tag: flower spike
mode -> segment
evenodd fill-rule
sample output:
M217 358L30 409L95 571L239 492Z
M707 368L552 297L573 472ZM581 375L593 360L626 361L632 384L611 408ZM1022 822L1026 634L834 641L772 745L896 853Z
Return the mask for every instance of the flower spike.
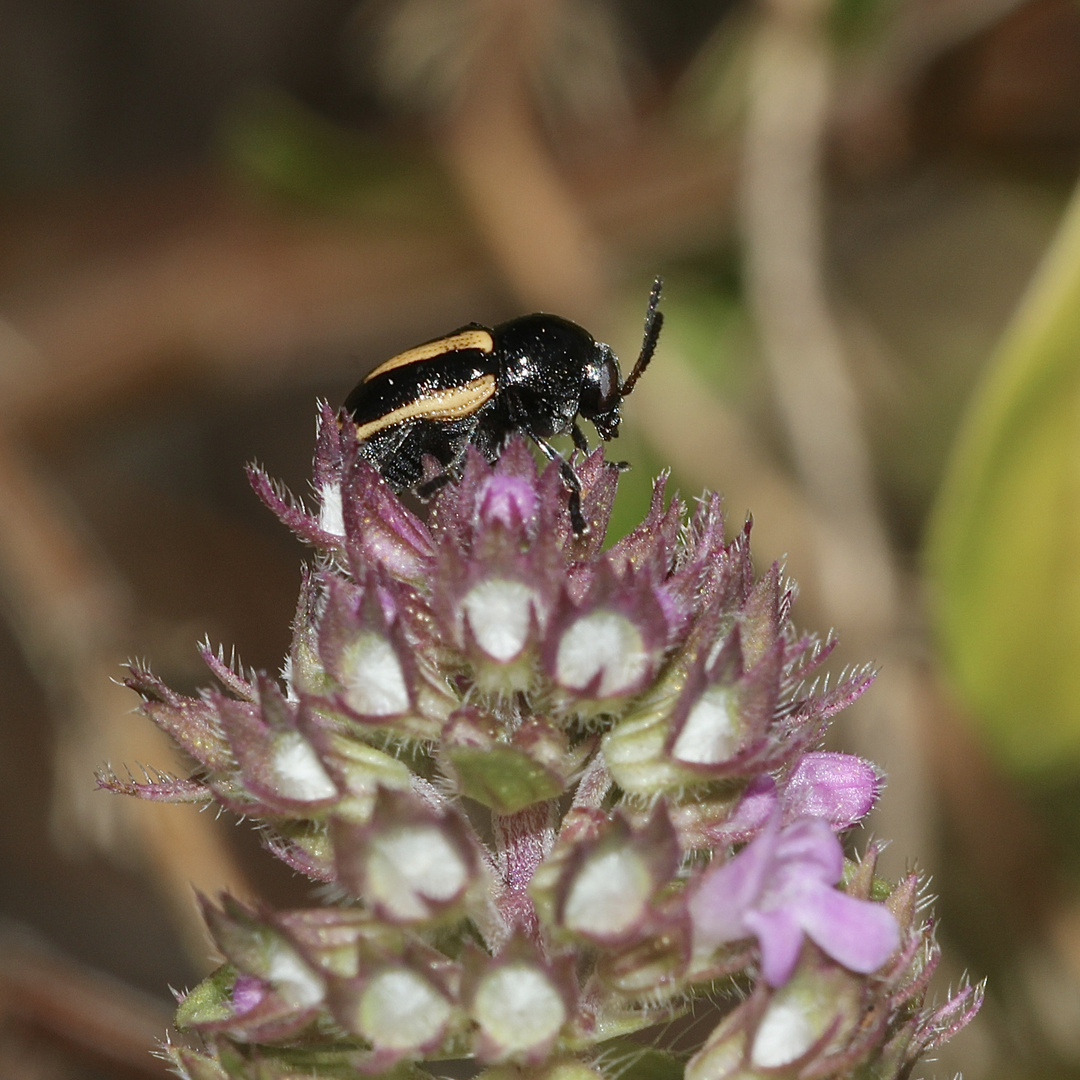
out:
M192 697L177 693L139 664L128 673L146 716L173 737L193 762L192 775L123 780L106 768L100 785L148 800L210 803L257 821L265 847L321 887L307 906L281 912L225 898L202 907L223 964L181 1000L176 1020L191 1041L166 1051L186 1080L283 1080L309 1076L415 1078L484 1065L486 1080L617 1080L630 1059L690 1080L905 1078L921 1055L955 1034L979 1010L982 988L968 985L938 1007L924 1003L938 954L914 874L894 886L876 877L877 844L855 862L845 860L840 837L870 813L883 779L874 764L820 745L829 718L864 692L873 676L863 668L832 686L815 681L833 646L791 627L793 588L776 565L755 577L748 522L728 537L719 496L706 494L691 510L658 479L645 521L607 549L603 545L619 475L599 450L573 461L586 529L574 529L559 463L539 467L525 441L512 438L494 463L468 446L457 478L433 493L425 520L408 509L363 454L355 426L320 407L311 512L252 467L251 484L275 514L317 553L304 575L282 678L242 670L205 646L202 655L219 686ZM646 1046L654 1030L694 1008L702 1018L678 1053ZM647 328L640 367L647 363L659 318Z

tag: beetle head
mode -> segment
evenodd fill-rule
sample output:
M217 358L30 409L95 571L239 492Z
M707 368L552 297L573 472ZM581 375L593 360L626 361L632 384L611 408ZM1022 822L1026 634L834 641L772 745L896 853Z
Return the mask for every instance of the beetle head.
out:
M622 398L621 375L617 359L609 346L597 342L592 362L586 367L579 408L580 415L593 423L602 440L608 440L617 436L620 419L619 406Z

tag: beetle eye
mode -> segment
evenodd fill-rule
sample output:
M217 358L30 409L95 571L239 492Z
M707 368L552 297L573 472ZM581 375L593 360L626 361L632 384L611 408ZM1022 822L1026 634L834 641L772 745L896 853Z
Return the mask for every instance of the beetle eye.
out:
M616 406L620 398L621 378L617 362L612 354L608 352L601 365L598 374L597 387L600 411L607 411Z
M602 409L609 400L616 381L612 371L613 364L611 360L607 359L602 365L599 372L598 387L598 394Z
M591 419L616 409L621 398L621 387L619 369L615 357L606 346L600 346L594 362L588 365L583 372L584 378L579 406L579 412L583 417Z

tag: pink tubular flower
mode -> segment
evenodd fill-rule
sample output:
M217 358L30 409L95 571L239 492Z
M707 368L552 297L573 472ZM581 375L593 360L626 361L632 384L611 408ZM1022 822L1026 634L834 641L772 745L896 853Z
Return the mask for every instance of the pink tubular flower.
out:
M877 799L882 779L871 763L854 755L825 751L804 753L780 784L769 774L760 775L748 784L735 808L721 823L708 829L713 845L745 843L758 835L779 814L780 824L790 824L802 817L823 818L836 833L850 828L867 815Z
M730 861L716 864L706 872L689 904L697 948L706 949L752 936L758 940L762 956L762 975L772 987L782 986L793 973L805 935L838 963L863 975L877 970L900 945L899 925L891 912L883 905L848 896L832 887L840 880L843 869L843 850L825 821L807 817L781 829L775 822Z

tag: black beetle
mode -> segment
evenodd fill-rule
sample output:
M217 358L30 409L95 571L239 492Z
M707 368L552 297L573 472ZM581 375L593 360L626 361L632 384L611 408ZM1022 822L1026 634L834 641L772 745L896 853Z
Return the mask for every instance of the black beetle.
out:
M411 488L426 498L457 473L469 445L475 446L489 462L497 459L507 440L517 432L528 436L550 460L559 460L563 480L570 493L569 510L575 533L588 531L580 506L580 484L573 467L546 439L569 432L577 449L588 451L588 445L576 418L590 419L602 440L617 437L621 406L652 358L664 318L658 308L662 279L656 278L650 295L641 350L630 376L622 383L618 360L608 345L596 341L583 327L558 316L540 313L519 317L490 328L473 323L392 357L371 371L348 395L343 408L354 420L364 455L398 491ZM444 471L423 482L425 455L434 456Z

